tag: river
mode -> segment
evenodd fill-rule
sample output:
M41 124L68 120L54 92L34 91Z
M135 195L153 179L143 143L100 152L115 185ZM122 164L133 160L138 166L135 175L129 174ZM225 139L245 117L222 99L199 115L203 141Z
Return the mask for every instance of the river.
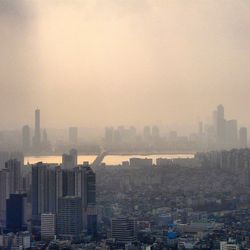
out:
M149 158L153 159L154 164L155 163L157 158L177 159L178 158L193 158L195 154L155 154L149 155L151 154L147 155L108 155L104 158L103 162L107 165L118 165L122 163L124 161L128 161L130 157L131 158ZM52 163L61 164L62 160L62 156L55 155L51 155L49 156L29 156L25 157L24 162L26 164L34 164L38 162L48 163ZM87 162L91 163L95 160L96 156L97 155L78 155L78 164L82 164L85 161L89 161Z

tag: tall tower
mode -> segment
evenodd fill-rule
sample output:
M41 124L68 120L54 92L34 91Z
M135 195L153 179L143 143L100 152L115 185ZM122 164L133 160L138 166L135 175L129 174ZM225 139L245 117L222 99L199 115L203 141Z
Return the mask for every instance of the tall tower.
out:
M10 194L14 194L20 192L21 190L21 162L15 159L9 159L5 164L5 168L8 169L9 173L9 190Z
M217 139L217 145L221 150L225 145L225 124L224 111L224 107L221 105L220 104L217 108Z
M9 171L8 169L4 169L0 171L0 227L5 227L6 219L6 201L9 197L10 192L9 187Z
M40 122L40 111L41 110L37 109L35 111L35 129L34 133L33 144L35 152L39 152L39 151L41 147L41 139Z
M32 166L32 191L31 195L32 203L32 214L33 224L35 225L39 224L41 217L41 213L56 213L58 206L58 197L62 195L62 181L61 172L59 167L50 166L50 165L40 162Z
M81 195L83 214L84 214L83 221L84 226L87 230L87 234L93 236L91 237L96 237L97 235L97 221L96 200L96 176L94 172L87 162L86 161L81 168Z

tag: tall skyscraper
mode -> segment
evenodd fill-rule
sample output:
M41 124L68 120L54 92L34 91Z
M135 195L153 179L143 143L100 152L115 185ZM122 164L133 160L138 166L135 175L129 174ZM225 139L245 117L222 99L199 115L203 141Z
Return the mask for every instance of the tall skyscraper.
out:
M22 131L22 148L24 153L26 153L30 151L30 140L31 142L30 135L30 127L28 125L24 125L26 126L23 126Z
M32 218L34 224L40 223L41 215L43 213L49 213L47 212L56 213L58 206L58 199L62 194L62 179L61 181L62 176L60 168L44 164L40 162L32 166Z
M5 169L2 169L0 172L0 226L5 227L6 221L6 201L9 197L10 194L9 189L9 170Z
M239 131L239 147L242 148L246 148L247 146L247 128L243 127L241 127Z
M83 208L87 209L88 205L95 205L96 203L96 176L94 172L90 166L86 163L84 164L86 165L81 166L81 190L82 204Z
M217 117L216 127L217 131L217 144L218 148L223 148L225 145L225 124L224 111L224 107L221 105L220 104L217 108L217 113L216 111Z
M35 127L33 141L33 145L35 152L35 153L39 153L41 148L41 136L40 119L40 111L41 110L37 109L35 111Z
M78 131L77 127L70 127L69 130L69 143L74 146L77 145L78 139Z
M96 176L94 172L90 166L86 162L81 168L81 197L83 213L83 224L85 228L86 226L87 232L87 233L93 237L96 237L97 233L97 221L96 200Z
M25 220L25 208L26 208L25 204L27 201L27 195L25 194L10 194L10 196L8 200L7 198L6 205L7 210L6 213L6 227L9 232L13 232L15 233L26 229L26 224L27 222Z
M75 240L79 240L81 237L83 228L82 225L82 212L81 199L80 197L70 196L65 196L67 197L63 197L59 198L59 207L57 217L57 233L58 237L62 239Z
M74 167L76 167L78 162L78 154L76 149L71 149L70 152L71 157L72 156Z
M62 172L62 184L63 182L62 189L62 196L75 196L75 173L74 169L63 169Z
M9 170L9 190L10 194L13 194L21 191L21 162L15 159L9 159L5 164L5 168Z

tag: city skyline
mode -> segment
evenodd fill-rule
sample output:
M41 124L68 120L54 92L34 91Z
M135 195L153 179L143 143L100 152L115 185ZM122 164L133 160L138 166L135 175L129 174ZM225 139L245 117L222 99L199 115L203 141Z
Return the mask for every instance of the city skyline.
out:
M175 124L196 124L197 121L206 119L211 107L223 102L229 116L242 121L246 126L250 126L248 108L249 76L248 72L249 64L249 2L244 0L236 1L190 1L186 3L179 1L164 1L138 0L116 1L110 0L106 4L102 1L87 0L83 3L79 0L50 2L38 0L28 1L13 1L1 0L0 5L1 57L1 82L0 107L1 124L0 128L16 128L27 122L31 123L31 115L37 106L44 112L44 124L48 127L85 126L131 124L136 125L173 122ZM68 124L69 119L73 124Z
M250 77L250 0L36 0L0 0L0 250L31 250L35 249L58 250L250 250Z

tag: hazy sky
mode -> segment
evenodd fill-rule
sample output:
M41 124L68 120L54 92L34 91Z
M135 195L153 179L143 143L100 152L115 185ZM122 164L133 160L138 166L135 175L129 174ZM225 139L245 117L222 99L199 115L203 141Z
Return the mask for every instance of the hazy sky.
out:
M212 109L220 103L224 103L227 118L238 118L241 124L250 125L250 0L244 0L98 0L0 0L0 128L14 128L27 123L33 125L33 110L38 106L42 111L42 125L47 127L88 126L98 126L126 124L195 124L200 119L209 120Z

